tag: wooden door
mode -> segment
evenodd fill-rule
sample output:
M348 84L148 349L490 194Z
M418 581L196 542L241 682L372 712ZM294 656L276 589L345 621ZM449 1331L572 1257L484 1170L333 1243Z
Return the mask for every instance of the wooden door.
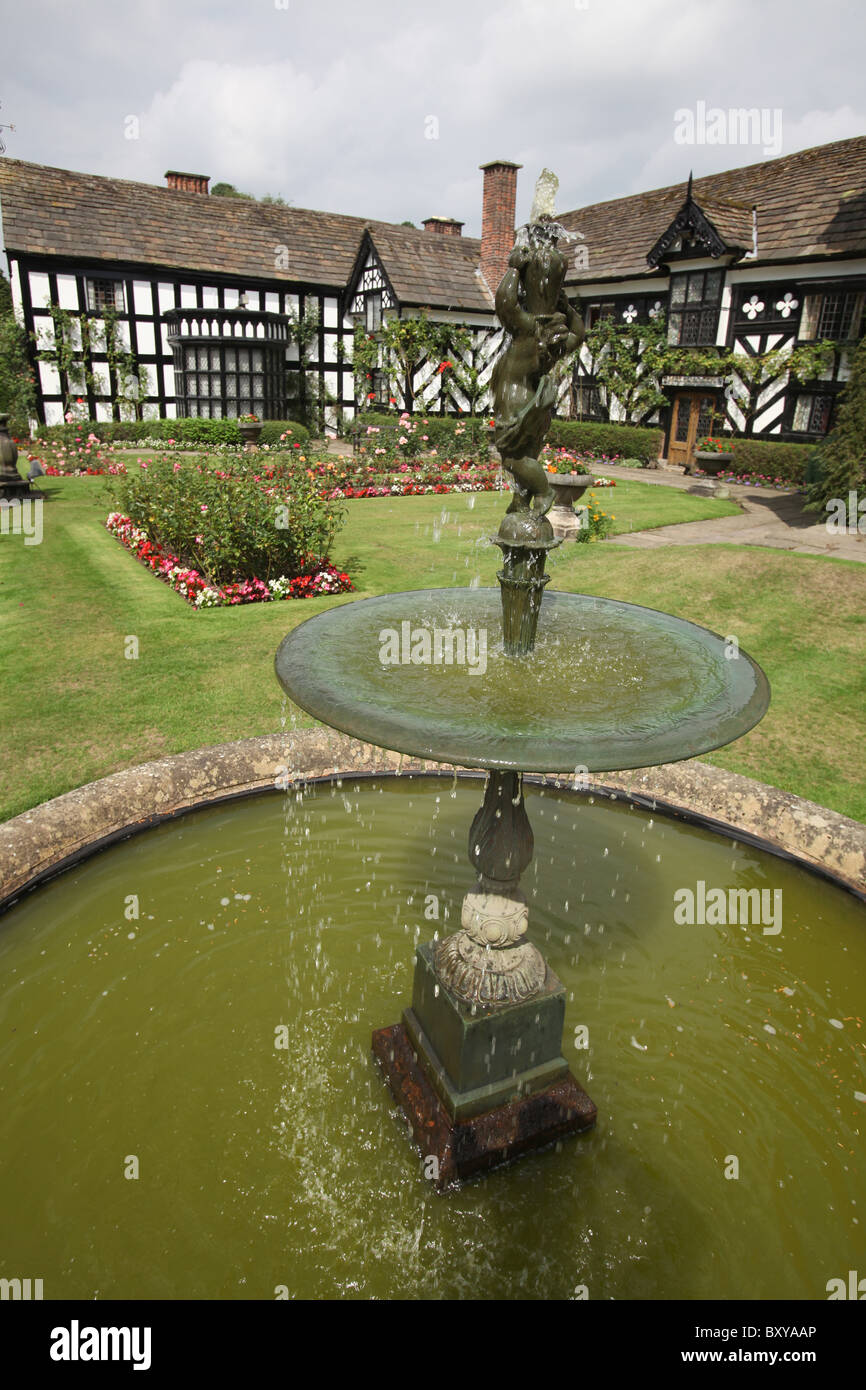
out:
M670 463L683 465L688 473L693 467L696 442L711 432L716 405L714 397L691 392L677 394L674 399L667 456Z

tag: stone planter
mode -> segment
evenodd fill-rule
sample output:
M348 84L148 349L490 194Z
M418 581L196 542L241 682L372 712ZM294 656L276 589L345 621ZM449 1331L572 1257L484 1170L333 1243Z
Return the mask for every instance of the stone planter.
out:
M556 495L556 500L548 516L554 531L554 536L563 539L576 539L581 529L580 515L574 510L574 504L593 485L594 479L592 474L549 474L549 481Z
M0 417L0 499L11 501L19 500L30 495L30 487L27 479L21 477L17 469L18 447L7 431L8 416L3 413Z
M727 452L703 451L695 451L694 465L700 468L707 475L714 476L733 467L734 454Z
M262 428L262 422L258 421L238 421L238 427L245 449L252 450L257 448L257 444Z

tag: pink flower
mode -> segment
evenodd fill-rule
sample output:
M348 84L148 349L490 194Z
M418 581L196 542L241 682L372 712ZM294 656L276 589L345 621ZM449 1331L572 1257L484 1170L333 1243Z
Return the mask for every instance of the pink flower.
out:
M200 510L202 514L207 513L209 507L205 504L200 504Z

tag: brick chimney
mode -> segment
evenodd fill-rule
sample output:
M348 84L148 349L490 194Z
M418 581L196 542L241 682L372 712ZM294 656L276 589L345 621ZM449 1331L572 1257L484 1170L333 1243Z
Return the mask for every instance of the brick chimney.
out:
M169 189L184 191L207 195L209 191L209 176L181 172L170 170L165 173L166 184Z
M481 272L494 295L507 268L507 262L514 243L517 171L523 166L509 161L498 160L479 166L484 172L481 251Z
M431 216L423 221L423 227L425 231L437 234L461 237L464 223L453 218L441 216Z

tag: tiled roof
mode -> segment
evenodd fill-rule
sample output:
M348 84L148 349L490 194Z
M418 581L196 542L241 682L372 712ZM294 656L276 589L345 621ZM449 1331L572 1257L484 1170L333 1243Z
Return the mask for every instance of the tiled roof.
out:
M752 247L751 208L757 207L757 261L782 261L799 257L866 254L866 137L857 137L694 180L693 199L728 243ZM680 184L559 214L558 219L565 227L582 232L588 252L588 266L569 273L569 283L648 274L646 255L686 201L686 179Z
M376 251L401 302L408 305L445 309L491 311L494 301L479 272L481 239L443 235L390 224L371 224L370 233Z
M481 244L475 239L446 236L357 217L182 191L0 158L0 201L6 250L54 255L70 262L80 258L128 262L231 276L343 287L350 276L365 228L369 228L398 296L406 303L444 307L489 309L490 303L476 275Z

